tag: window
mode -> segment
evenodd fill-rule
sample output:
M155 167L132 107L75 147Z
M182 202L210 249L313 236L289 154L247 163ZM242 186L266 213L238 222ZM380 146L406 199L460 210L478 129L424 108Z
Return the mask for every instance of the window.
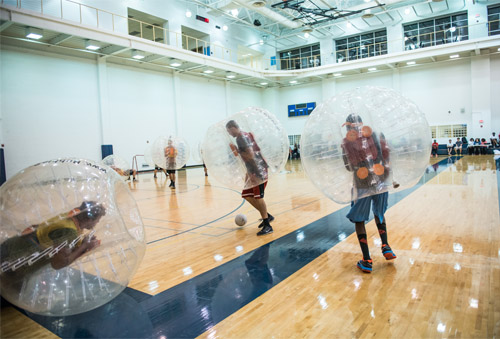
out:
M467 13L461 13L453 15L442 17L404 25L404 36L405 50L410 50L432 46L446 44L464 40L468 40L468 28Z
M436 126L432 126L430 127L431 129L432 138L435 139L436 137Z
M290 135L288 136L289 142L289 144L293 146L294 145L296 145L294 144L300 145L301 135Z
M300 69L321 66L320 51L320 43L312 45L304 46L291 50L283 51L279 52L281 70Z
M370 32L366 32L362 34L341 39L335 40L336 48L336 59L338 63L346 61L355 60L362 58L366 58L384 54L387 54L387 32L385 29L380 31Z
M465 124L458 124L456 125L450 125L430 126L431 130L432 138L456 138L467 137L467 125Z
M493 7L488 7L488 33L490 36L495 35L499 35L500 33L500 28L499 24L500 20L500 6L491 6Z

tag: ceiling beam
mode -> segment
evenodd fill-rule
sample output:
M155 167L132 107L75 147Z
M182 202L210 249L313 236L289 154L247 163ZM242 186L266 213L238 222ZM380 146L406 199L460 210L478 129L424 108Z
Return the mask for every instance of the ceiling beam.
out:
M57 45L71 38L72 36L73 35L65 34L59 34L59 35L55 37L49 41L50 44Z
M8 21L6 22L1 25L0 26L0 32L4 31L6 29L12 25L13 23L12 21Z

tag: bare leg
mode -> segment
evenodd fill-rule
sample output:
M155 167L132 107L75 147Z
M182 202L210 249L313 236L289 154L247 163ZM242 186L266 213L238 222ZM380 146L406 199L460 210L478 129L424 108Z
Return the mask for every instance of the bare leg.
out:
M245 197L245 200L249 202L252 206L260 212L262 219L267 219L268 217L267 211L267 207L265 202L264 199L256 199L252 197Z

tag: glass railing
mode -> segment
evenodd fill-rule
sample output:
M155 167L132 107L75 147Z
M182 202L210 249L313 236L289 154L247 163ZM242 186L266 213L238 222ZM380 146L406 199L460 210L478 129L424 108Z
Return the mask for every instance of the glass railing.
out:
M287 58L267 58L249 53L243 53L209 41L197 38L150 23L121 15L70 0L0 0L1 5L9 6L38 12L44 15L74 22L111 32L129 35L159 43L165 44L193 52L230 61L259 70L268 69L291 70L303 69L321 66L327 59L319 54L305 57ZM491 20L486 23L476 24L415 35L407 36L397 41L388 41L365 44L344 49L336 50L336 57L331 63L345 62L387 54L388 50L387 46L401 44L401 51L452 43L469 39L470 27L484 25L488 31L484 36L500 34L499 20Z

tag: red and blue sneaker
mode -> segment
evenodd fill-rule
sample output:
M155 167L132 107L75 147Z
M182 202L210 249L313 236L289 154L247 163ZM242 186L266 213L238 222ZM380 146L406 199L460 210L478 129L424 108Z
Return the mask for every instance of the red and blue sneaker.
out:
M392 260L396 258L398 258L397 257L390 247L390 246L387 245L386 244L382 245L382 253L386 260Z
M365 259L358 261L357 266L360 270L366 273L371 273L372 271L372 260L363 260Z

